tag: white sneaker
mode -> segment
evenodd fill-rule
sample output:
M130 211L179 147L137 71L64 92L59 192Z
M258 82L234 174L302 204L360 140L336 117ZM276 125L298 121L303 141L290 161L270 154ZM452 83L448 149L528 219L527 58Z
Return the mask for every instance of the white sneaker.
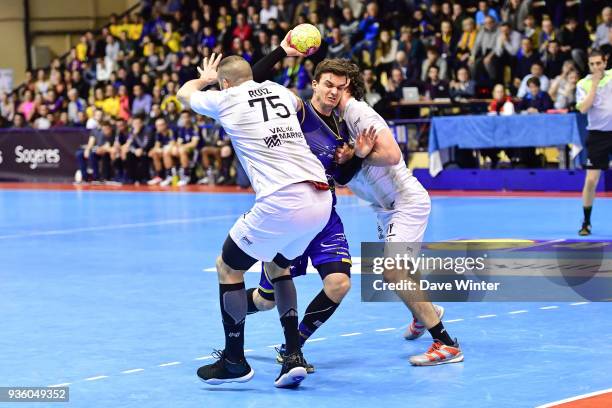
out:
M161 177L157 176L156 175L153 179L149 180L147 184L151 186L157 185L161 183L162 181Z
M185 186L189 184L189 179L185 177L185 178L180 179L177 185L180 187L181 187Z
M164 180L160 182L160 186L166 187L171 185L172 183L172 178L171 176L167 176Z
M407 340L414 340L419 338L425 333L426 329L424 325L414 316L412 323L409 325L404 334L404 338ZM433 304L433 306L440 320L443 318L445 309L441 306Z

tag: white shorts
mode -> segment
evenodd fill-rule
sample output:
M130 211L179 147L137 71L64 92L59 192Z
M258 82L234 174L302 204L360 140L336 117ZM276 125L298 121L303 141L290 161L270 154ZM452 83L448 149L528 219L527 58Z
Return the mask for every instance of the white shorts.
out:
M375 207L375 211L377 215L378 223L379 240L387 242L409 242L411 243L422 242L426 229L431 208L431 201L427 192L415 177L411 177L411 182L394 203L394 208L390 210Z
M302 254L308 246L311 240L323 229L330 217L332 205L332 197L330 191L318 190L312 185L308 183L299 183L287 186L276 192L257 201L251 210L238 219L229 232L230 236L240 249L250 256L258 260L266 262L272 261L277 254L282 254L287 260L292 260Z

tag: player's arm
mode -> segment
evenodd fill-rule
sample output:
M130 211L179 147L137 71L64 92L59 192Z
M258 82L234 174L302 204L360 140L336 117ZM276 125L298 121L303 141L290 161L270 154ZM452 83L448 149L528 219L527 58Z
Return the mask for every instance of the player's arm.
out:
M217 56L213 53L210 58L206 57L204 59L202 68L197 67L200 77L196 79L188 81L181 86L177 93L177 97L183 106L191 108L191 99L192 95L206 87L215 84L217 81L217 68L222 57L222 53Z
M338 165L333 175L335 181L341 185L347 185L357 172L361 169L364 159L372 150L376 143L377 137L377 133L375 127L371 127L362 131L355 140L355 147L351 148L345 145L338 149L339 150L349 149L351 157L346 161Z
M392 166L398 164L401 160L401 152L397 143L390 129L386 126L383 128L378 130L376 133L377 138L374 146L371 152L367 157L368 164L375 166Z
M591 87L588 92L584 92L581 84L579 83L577 87L577 102L576 107L582 114L587 113L592 106L594 102L596 95L598 85L603 76L603 71L595 71L591 76Z

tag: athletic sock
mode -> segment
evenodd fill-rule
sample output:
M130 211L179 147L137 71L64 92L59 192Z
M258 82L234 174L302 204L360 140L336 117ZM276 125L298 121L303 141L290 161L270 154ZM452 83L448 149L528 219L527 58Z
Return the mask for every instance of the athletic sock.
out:
M271 280L274 287L276 302L281 324L284 330L286 353L291 354L299 351L300 347L298 327L297 302L297 295L293 280L290 275L284 275Z
M442 322L440 321L438 324L428 330L434 340L438 340L444 344L448 346L452 346L455 344L449 335L444 327Z
M303 318L299 325L300 341L301 347L309 337L324 323L331 317L339 305L333 301L325 294L324 290L321 290L308 306L306 310Z
M247 301L244 282L233 284L220 284L220 303L225 334L225 357L232 362L237 362L244 357L244 328L245 318L247 311Z
M589 224L591 223L590 217L591 219L592 206L588 207L583 207L584 217L584 223Z
M258 312L259 310L255 304L254 299L254 292L258 289L256 288L251 288L247 290L246 289L247 303L247 315L253 314Z

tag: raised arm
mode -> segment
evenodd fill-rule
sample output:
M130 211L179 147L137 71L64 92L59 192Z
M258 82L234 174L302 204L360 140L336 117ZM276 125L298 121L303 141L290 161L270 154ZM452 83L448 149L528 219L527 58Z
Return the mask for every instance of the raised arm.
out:
M184 106L191 108L190 103L192 94L199 91L208 86L215 84L217 81L217 68L222 57L222 53L217 56L213 53L210 58L206 57L204 58L202 68L198 67L197 68L200 78L188 81L181 86L177 93L177 97Z
M286 57L304 57L306 56L290 46L288 40L291 30L285 36L280 45L280 46L275 49L267 55L265 56L252 67L254 82L261 82L272 79L273 68L277 63L281 61Z

